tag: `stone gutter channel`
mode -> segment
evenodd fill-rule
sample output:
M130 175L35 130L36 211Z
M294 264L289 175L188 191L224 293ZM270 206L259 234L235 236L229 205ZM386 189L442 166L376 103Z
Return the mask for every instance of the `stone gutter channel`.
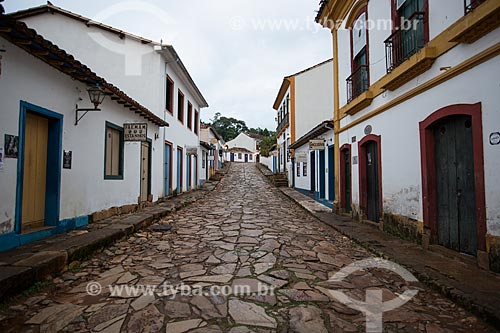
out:
M67 233L52 236L43 240L27 244L12 250L0 253L0 303L6 301L8 297L14 296L40 282L45 280L49 277L54 277L66 271L72 262L84 260L100 250L124 238L132 235L158 222L165 217L189 206L204 197L217 188L222 179L215 181L208 181L198 190L179 195L157 204L127 215L115 216ZM227 168L218 174L221 179L227 171Z
M391 260L405 267L423 283L472 312L483 318L496 327L500 327L500 275L478 268L475 262L462 258L458 255L444 255L432 246L428 250L424 250L420 245L408 242L366 224L355 221L348 217L333 214L331 209L298 192L291 188L278 188L285 196L300 206L319 221L331 227L348 238L364 247L376 256ZM269 178L269 170L263 166L256 166L265 177Z

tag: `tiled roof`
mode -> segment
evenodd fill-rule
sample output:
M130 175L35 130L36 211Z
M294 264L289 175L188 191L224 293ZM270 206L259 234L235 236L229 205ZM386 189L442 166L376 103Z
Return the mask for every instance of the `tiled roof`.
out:
M296 149L306 144L311 140L320 135L329 131L329 130L333 130L334 126L334 124L332 120L328 120L323 122L314 128L306 134L300 138L289 147L291 149Z
M169 126L168 123L140 104L117 87L100 77L86 66L77 60L72 56L51 42L45 39L34 30L27 27L27 25L12 18L4 15L0 15L0 36L4 38L25 51L63 73L69 75L74 79L91 86L99 85L111 99L143 117L147 120L159 126Z
M324 9L325 9L328 4L329 0L320 0L320 7L317 13L317 15L315 19L316 22L319 22L320 19Z
M115 34L122 38L127 37L140 42L143 44L149 44L167 51L174 59L187 81L192 87L194 91L199 97L201 102L200 107L208 107L208 103L195 83L193 79L172 45L166 45L138 36L91 19L56 6L48 1L46 5L30 8L12 13L9 14L9 16L19 20L30 17L46 13L50 13L52 14L56 13L81 22L88 27L95 27Z

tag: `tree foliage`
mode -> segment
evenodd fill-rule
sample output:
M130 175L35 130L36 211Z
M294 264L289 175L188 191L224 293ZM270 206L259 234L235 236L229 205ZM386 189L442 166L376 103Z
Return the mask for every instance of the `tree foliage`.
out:
M211 120L211 123L206 124L215 129L223 138L226 142L232 140L237 137L241 132L250 133L258 135L264 137L260 143L260 148L262 156L269 156L269 152L274 144L276 143L276 133L265 128L263 129L259 127L257 128L248 128L245 121L233 118L223 117L218 111Z
M260 143L260 151L261 155L265 157L269 157L270 152L272 148L276 143L276 136L274 135L264 138Z
M242 132L248 131L248 127L244 121L233 118L223 117L218 111L212 120L211 126L223 137L226 142L232 140L238 136Z

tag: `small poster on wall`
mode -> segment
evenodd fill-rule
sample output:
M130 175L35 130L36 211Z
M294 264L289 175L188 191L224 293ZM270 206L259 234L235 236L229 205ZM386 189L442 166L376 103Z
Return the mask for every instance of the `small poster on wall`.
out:
M5 158L4 151L4 147L0 147L0 171L3 171L4 167L4 156Z
M5 134L4 148L5 152L5 158L18 158L19 150L18 145L19 147L19 137L17 136Z
M63 168L66 169L71 169L72 167L72 151L64 151L63 154Z

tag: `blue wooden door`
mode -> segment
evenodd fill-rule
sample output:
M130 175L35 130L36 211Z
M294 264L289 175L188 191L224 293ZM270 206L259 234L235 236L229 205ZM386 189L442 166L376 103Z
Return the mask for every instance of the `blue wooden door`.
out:
M182 191L182 151L183 150L179 149L177 151L177 193L181 193Z
M334 148L335 147L331 146L328 151L328 177L329 191L329 195L328 200L330 201L334 201L335 199L335 170L334 160L335 162L334 155Z
M235 157L234 153L231 153L230 156L230 161L233 162L234 162L235 158Z
M320 190L319 192L320 198L325 198L326 192L326 182L325 171L326 165L325 154L325 150L321 150L320 152L319 150L319 186Z
M315 151L312 151L310 154L310 161L311 175L310 179L311 187L310 185L311 190L311 194L312 192L314 194L316 191L316 166Z
M170 194L171 184L171 178L170 180L171 175L171 146L167 144L165 145L164 160L164 186L165 186L164 190L165 196L169 196L171 193Z

